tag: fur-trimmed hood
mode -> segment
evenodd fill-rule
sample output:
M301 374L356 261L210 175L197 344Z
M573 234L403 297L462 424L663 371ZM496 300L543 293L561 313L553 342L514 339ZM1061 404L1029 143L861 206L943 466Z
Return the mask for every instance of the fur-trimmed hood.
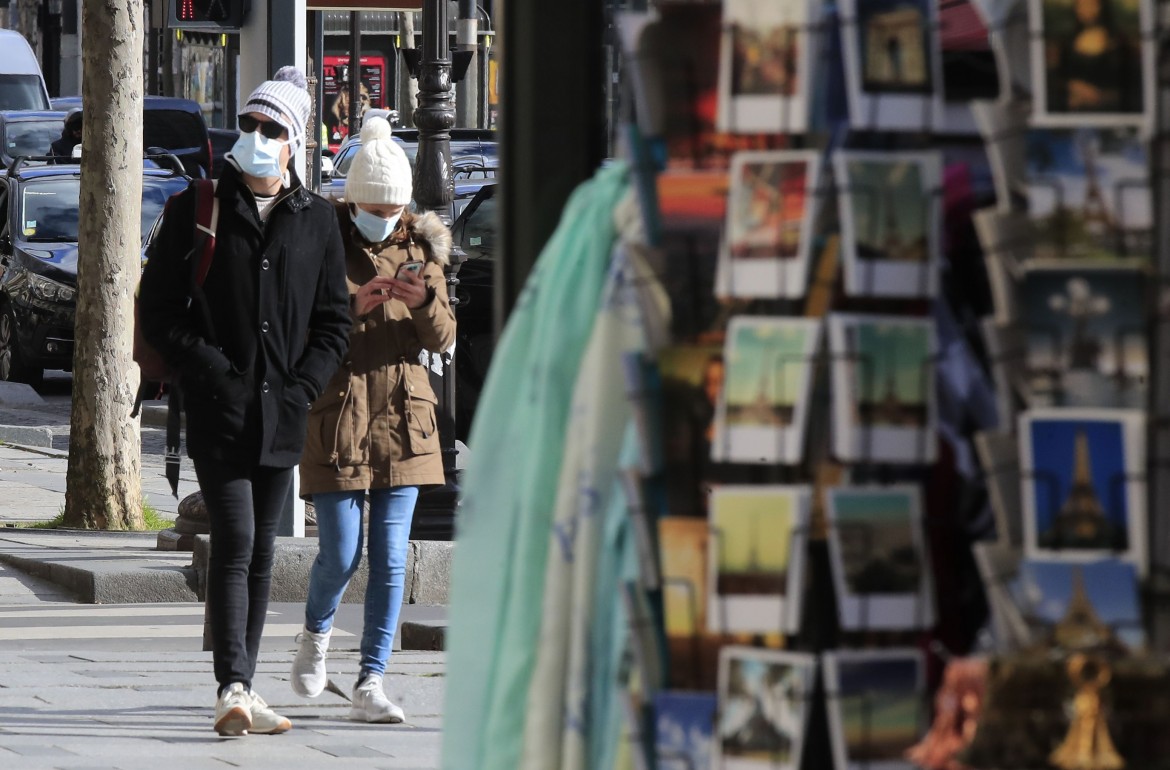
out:
M453 240L451 232L436 213L429 211L418 213L404 211L399 224L389 242L400 242L408 238L425 247L430 258L444 267L449 263ZM343 223L351 223L348 205L344 200L336 202L339 221Z

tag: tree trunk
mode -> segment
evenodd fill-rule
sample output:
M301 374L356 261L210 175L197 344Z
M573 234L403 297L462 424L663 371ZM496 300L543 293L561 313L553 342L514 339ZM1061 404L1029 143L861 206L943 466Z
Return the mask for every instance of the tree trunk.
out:
M414 111L417 107L417 95L418 91L417 80L411 77L405 66L405 62L400 56L398 69L399 75L398 82L399 92L397 106L399 113L399 125L403 127L414 127L413 117ZM411 11L399 12L399 21L398 26L401 49L415 49L415 12Z
M144 18L142 0L83 0L83 70L82 97L85 119L82 146L78 278L70 444L64 521L67 526L117 530L142 528L139 427L130 416L138 384L138 370L132 359L133 294L140 276L140 219L142 180L142 62Z

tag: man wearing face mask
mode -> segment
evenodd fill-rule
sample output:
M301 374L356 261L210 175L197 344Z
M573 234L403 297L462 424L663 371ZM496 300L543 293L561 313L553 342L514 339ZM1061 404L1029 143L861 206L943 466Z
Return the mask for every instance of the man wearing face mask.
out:
M409 531L420 486L445 483L435 411L436 398L419 354L446 350L454 343L456 323L448 298L443 268L451 251L451 233L435 213L413 214L405 210L412 197L412 173L408 159L392 137L388 121L373 117L362 126L362 144L346 176L345 199L337 204L337 217L345 246L347 283L353 322L347 359L312 408L301 472L301 495L311 498L317 513L319 552L311 571L304 628L292 672L292 687L300 696L317 697L327 684L325 661L334 614L346 587L362 558L363 502L369 492L369 568L359 674L353 692L351 719L361 722L402 722L405 714L383 694L382 679L390 654L402 601Z
M239 114L240 138L233 148L215 190L213 260L200 287L194 277L199 249L195 231L197 194L194 185L169 200L159 234L150 251L141 284L138 316L146 339L177 373L186 411L187 443L210 519L211 551L207 581L207 602L218 691L214 727L222 735L285 732L292 724L274 712L251 687L269 599L276 530L289 496L293 471L303 449L309 407L336 371L345 352L350 325L343 247L332 205L304 188L289 163L303 142L311 103L302 72L286 66L252 92Z

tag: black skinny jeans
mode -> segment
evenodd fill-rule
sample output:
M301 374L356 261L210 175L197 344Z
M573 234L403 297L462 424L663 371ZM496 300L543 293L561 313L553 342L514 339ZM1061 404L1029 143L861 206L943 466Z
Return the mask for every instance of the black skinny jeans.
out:
M207 580L207 602L213 649L214 672L221 691L237 681L250 689L256 666L269 600L276 531L290 491L292 469L227 464L209 460L197 460L193 463L209 516L211 549Z

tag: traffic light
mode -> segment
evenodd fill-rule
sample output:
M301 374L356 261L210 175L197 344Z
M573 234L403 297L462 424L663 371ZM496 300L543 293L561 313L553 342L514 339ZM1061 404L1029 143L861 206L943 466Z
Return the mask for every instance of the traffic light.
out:
M172 29L218 32L230 32L239 31L250 9L250 0L168 0L168 26Z

